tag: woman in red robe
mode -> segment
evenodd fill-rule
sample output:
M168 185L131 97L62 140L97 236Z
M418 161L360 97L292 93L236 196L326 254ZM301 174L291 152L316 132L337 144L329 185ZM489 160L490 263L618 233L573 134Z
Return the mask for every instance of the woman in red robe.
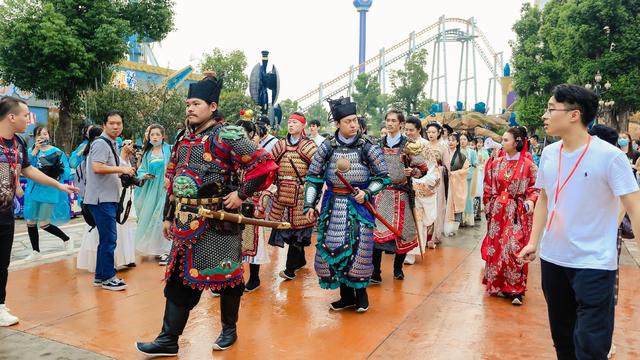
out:
M483 201L487 218L487 232L483 242L481 252L486 264L483 281L489 294L510 298L513 305L522 305L525 291L528 271L527 265L517 262L517 256L521 249L528 243L531 231L534 205L538 196L538 190L533 187L536 179L537 167L525 154L527 150L527 136L525 127L512 127L503 136L502 142L504 154L487 165L484 183Z

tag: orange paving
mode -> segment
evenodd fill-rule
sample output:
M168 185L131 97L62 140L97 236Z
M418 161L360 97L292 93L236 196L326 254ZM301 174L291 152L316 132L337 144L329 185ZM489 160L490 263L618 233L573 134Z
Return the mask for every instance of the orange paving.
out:
M517 308L503 299L487 297L480 282L482 263L477 250L445 247L427 253L424 261L404 268L407 278L403 281L393 281L391 274L392 257L383 257L383 284L369 288L370 310L365 314L328 311L328 303L337 299L338 292L319 289L312 267L312 251L307 251L308 267L300 271L295 281L283 282L276 273L285 266L285 250L271 249L272 263L261 268L262 287L254 293L243 295L238 327L239 340L232 348L222 353L212 353L211 345L220 331L218 300L205 293L200 303L193 311L184 334L181 338L179 359L244 359L254 357L264 359L505 359L554 359L554 353L548 329L545 304L540 288L539 264L531 265L529 287L524 306ZM162 277L163 269L151 260L140 259L138 267L119 273L130 286L125 292L110 292L92 287L92 274L76 270L74 258L10 273L8 303L21 322L12 328L120 359L143 359L133 348L135 340L152 340L160 329L164 303ZM615 336L617 351L616 359L640 359L640 270L635 267L623 267Z

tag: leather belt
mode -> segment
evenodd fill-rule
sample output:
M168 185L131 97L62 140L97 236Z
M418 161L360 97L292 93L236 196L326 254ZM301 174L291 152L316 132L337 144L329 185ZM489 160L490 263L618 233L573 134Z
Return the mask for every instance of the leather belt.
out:
M217 204L223 202L223 198L219 197L213 198L183 198L179 197L175 199L178 203L195 206L202 205Z

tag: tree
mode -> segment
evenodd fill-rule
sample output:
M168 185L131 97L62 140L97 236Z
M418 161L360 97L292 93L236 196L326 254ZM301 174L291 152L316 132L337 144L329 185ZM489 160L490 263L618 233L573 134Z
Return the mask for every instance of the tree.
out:
M223 77L223 92L236 91L244 93L248 86L248 77L245 73L247 66L247 58L243 51L239 50L234 50L229 52L225 52L219 48L215 48L208 54L204 54L204 58L201 62L199 66L200 71L214 70L218 76Z
M412 112L416 110L421 102L426 99L424 88L428 79L428 75L425 70L427 59L427 53L426 49L420 49L412 54L407 60L403 69L393 71L390 78L393 91L393 99L395 106L407 112Z
M32 92L39 98L59 100L59 126L63 131L56 131L56 143L66 150L70 150L73 135L72 116L80 104L79 96L84 90L100 88L110 80L113 65L124 59L127 49L126 39L137 33L150 41L160 41L172 29L173 23L172 1L164 0L114 1L108 0L83 1L79 0L7 0L0 7L0 55L0 78L21 88Z
M298 102L290 99L286 99L279 102L280 107L281 107L283 119L285 119L292 113L301 110L299 105Z
M306 116L307 119L316 119L320 121L323 126L327 126L328 124L327 120L328 116L328 112L327 111L324 107L322 103L315 103L307 109Z
M247 65L246 55L240 50L235 50L227 52L215 47L209 54L204 54L204 58L200 63L199 68L201 72L209 70L215 71L217 75L223 78L223 87L220 98L220 109L228 122L235 122L240 118L239 111L250 108L257 110L254 102L246 93L249 79L245 72Z
M553 86L564 82L582 85L588 82L593 83L593 77L598 70L605 80L612 84L611 90L602 97L606 100L613 99L616 103L612 116L605 116L605 119L611 119L611 125L621 130L628 128L628 119L631 112L640 109L640 99L637 95L637 90L640 86L640 59L637 55L637 35L640 31L640 2L634 1L615 0L604 2L600 0L586 0L582 1L554 1L547 4L542 13L538 9L527 4L523 5L520 19L513 26L518 38L513 45L513 56L515 87L521 100L530 96L548 97ZM531 105L542 102L535 100L527 100L525 105L516 105L516 111L531 110ZM544 108L539 108L541 116Z
M85 111L88 117L99 123L109 111L116 109L122 112L125 118L122 136L129 139L142 137L142 133L147 126L156 123L162 125L166 131L167 138L172 142L178 130L183 126L185 117L184 101L185 95L183 90L169 90L162 86L152 86L144 90L136 89L134 90L107 86L98 91L90 90L84 94Z

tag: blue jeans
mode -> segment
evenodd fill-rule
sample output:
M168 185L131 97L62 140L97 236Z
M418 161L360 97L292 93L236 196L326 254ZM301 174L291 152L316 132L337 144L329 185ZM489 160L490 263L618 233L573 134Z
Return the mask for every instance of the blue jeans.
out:
M614 288L616 277L616 271L612 271L588 269L577 269L559 266L541 259L542 287L547 305L551 332L558 360L605 360L611 346L614 325Z
M97 250L97 257L95 275L95 279L105 281L110 279L115 276L114 251L115 253L117 238L117 229L116 216L118 203L112 202L107 202L96 205L91 205L87 204L91 213L94 218L99 235L99 242Z

